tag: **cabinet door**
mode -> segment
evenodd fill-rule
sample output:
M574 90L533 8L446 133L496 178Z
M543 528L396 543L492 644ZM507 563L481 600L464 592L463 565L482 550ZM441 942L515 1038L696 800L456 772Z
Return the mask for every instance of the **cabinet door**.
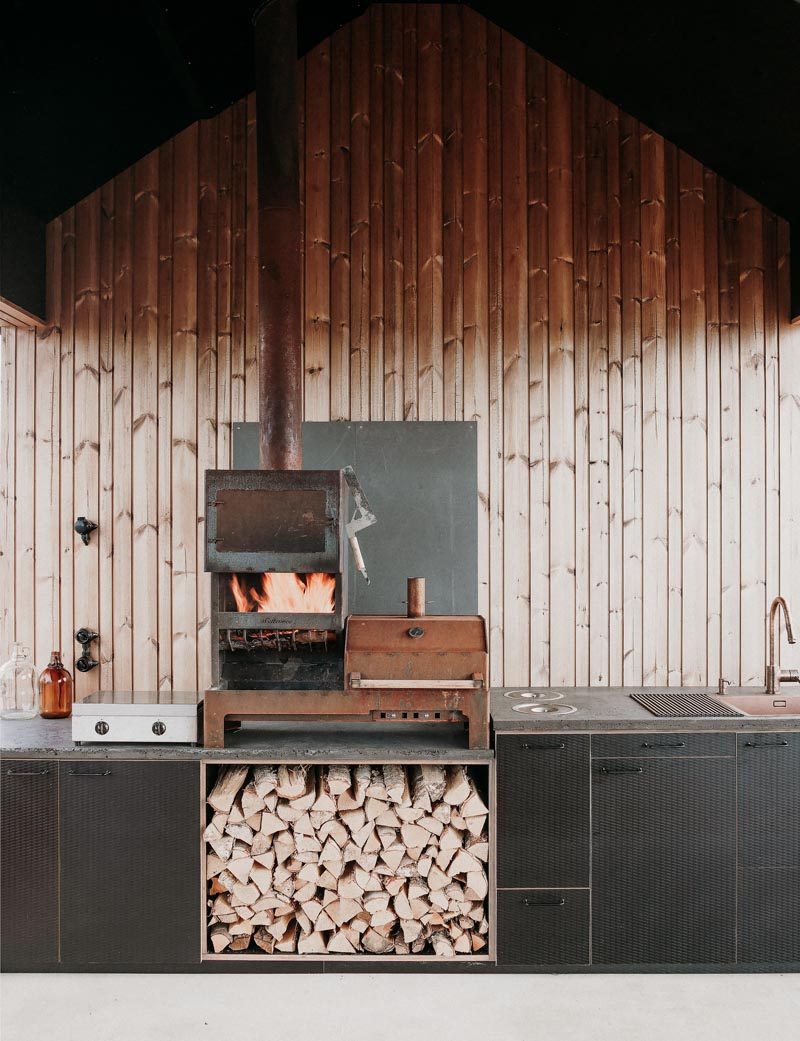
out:
M737 956L740 962L774 964L800 961L800 733L738 735L738 807L739 841L738 906L739 927Z
M661 759L596 759L592 765L592 942L593 962L603 964L690 964L734 962L735 950L735 759L673 757Z
M60 780L61 890L61 961L84 966L92 963L165 965L198 962L200 945L199 810L199 764L188 762L80 762L62 762Z
M58 764L54 761L4 760L0 788L0 953L3 970L58 963L58 837L57 818Z
M562 890L502 890L498 892L497 935L498 964L523 966L544 965L550 966L587 964L589 960L589 889L566 889Z
M498 885L502 888L586 887L589 883L589 736L534 735L499 735L497 739L497 849Z

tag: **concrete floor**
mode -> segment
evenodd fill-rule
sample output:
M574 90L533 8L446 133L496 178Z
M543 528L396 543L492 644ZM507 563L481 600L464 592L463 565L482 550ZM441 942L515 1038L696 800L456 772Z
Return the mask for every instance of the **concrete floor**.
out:
M370 975L219 975L210 977L171 975L6 975L0 978L0 1036L3 1041L192 1041L199 1039L265 1041L536 1041L766 1041L796 1041L800 1034L800 976L782 975L534 976Z

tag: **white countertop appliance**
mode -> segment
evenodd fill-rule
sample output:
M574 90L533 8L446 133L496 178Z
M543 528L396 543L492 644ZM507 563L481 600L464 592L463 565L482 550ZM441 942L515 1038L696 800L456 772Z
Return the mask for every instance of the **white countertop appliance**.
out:
M117 691L94 693L74 703L72 714L72 737L75 742L120 743L193 744L197 742L199 709L202 701L202 692L194 691Z

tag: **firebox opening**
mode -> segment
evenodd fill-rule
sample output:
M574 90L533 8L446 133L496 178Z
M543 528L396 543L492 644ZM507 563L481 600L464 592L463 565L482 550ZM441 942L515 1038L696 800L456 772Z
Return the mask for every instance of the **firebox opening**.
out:
M228 577L225 610L247 613L253 612L285 615L308 614L332 614L335 610L336 576L325 572L301 573L285 573L265 572L261 574L234 573Z

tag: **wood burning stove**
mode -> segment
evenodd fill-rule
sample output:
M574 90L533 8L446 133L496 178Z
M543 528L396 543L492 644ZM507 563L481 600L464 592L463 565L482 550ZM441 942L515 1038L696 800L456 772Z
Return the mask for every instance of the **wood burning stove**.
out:
M232 690L321 690L342 688L343 631L347 612L346 594L347 578L344 513L347 485L343 471L213 471L206 471L207 535L205 569L211 572L212 676L214 688Z

